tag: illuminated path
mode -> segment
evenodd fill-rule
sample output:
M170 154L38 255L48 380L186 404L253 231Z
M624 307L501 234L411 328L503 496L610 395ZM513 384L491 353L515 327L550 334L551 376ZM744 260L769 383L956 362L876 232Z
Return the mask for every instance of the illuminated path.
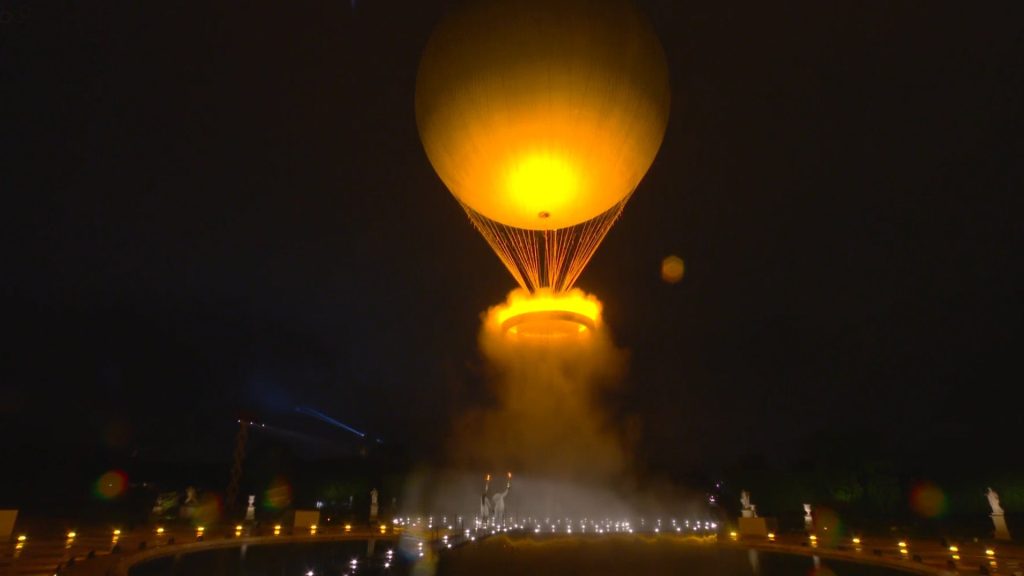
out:
M726 537L719 539L722 546L738 548L752 548L767 552L771 551L882 566L922 574L978 574L984 572L994 575L1005 575L1020 574L1024 563L1024 548L1009 543L997 545L969 542L954 544L955 552L938 544L934 539L923 540L863 537L858 545L849 540L834 547L816 546L804 536L784 535L771 542L765 539L747 540L737 540Z
M205 535L203 541L196 541L195 530L171 530L157 537L152 528L119 535L120 553L110 553L113 542L112 533L83 531L72 540L40 539L29 538L18 546L17 542L5 543L0 558L0 576L36 576L55 574L61 565L61 575L84 576L126 576L131 565L165 556L246 545L264 545L340 541L391 540L397 536L391 533L383 536L378 532L359 528L346 533L341 527L323 530L313 537L305 530L296 535L235 536L232 526ZM905 553L894 539L865 537L858 546L848 541L837 547L814 546L803 535L780 535L773 543L764 539L735 540L727 536L718 536L718 546L794 554L877 565L932 576L955 573L980 574L983 568L993 576L1021 574L1024 569L1024 548L1010 543L991 544L970 542L953 543L958 547L955 552L941 546L934 540L905 540ZM664 533L663 535L645 534L637 537L684 541L685 537ZM589 539L621 536L586 534L577 537ZM523 538L545 538L550 536L525 534ZM85 558L91 549L95 551L95 559ZM141 542L147 542L144 549L139 548ZM74 566L66 566L73 557Z
M320 531L314 536L304 529L298 534L247 536L235 537L233 527L225 527L217 531L211 530L198 542L195 529L170 529L158 536L152 527L144 529L120 534L115 541L111 532L81 530L74 539L34 539L30 536L24 541L4 544L0 559L0 576L48 576L56 574L59 566L61 575L94 576L127 575L129 568L137 563L165 556L246 545L270 545L311 542L392 540L398 536L390 533L383 535L378 531L354 529L347 533L340 527ZM115 543L119 546L119 552L111 552ZM91 550L95 558L87 558ZM144 541L145 548L139 548Z

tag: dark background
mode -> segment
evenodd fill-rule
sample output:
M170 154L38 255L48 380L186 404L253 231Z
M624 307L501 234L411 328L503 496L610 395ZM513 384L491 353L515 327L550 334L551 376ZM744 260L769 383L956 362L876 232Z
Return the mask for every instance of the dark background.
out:
M450 3L357 0L112 2L0 0L0 188L3 192L0 393L4 499L21 504L82 494L106 468L124 468L134 477L201 468L220 490L240 414L273 425L253 434L254 451L282 444L296 461L357 457L369 448L406 464L434 459L453 414L480 399L484 385L476 343L480 312L501 300L514 283L433 172L418 141L413 111L416 65L430 32ZM903 485L931 478L983 509L986 482L1000 482L1005 505L1024 507L1021 457L1020 348L1022 340L1021 195L1024 172L1024 17L1019 3L893 2L703 3L653 0L641 2L666 48L673 87L672 116L660 155L578 284L601 297L616 342L630 351L630 374L608 409L640 433L636 456L646 474L694 484L723 475L743 479L812 470L858 470L876 461ZM659 262L671 253L686 259L686 277L676 286L660 281ZM384 442L367 441L294 410L310 406Z

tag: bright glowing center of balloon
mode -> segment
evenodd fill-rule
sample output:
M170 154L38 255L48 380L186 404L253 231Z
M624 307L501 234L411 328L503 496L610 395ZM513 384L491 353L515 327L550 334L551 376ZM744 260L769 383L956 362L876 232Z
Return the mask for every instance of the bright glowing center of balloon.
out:
M512 291L506 303L491 310L490 318L496 328L507 337L518 338L561 338L585 335L599 328L601 321L601 304L595 297L587 295L580 290L576 289L563 293L555 293L549 290L542 290L532 294L522 290Z
M573 168L560 158L549 154L536 154L528 157L523 161L512 167L507 176L507 190L514 205L522 206L542 220L550 218L553 213L560 213L560 209L575 201L579 193L579 179Z

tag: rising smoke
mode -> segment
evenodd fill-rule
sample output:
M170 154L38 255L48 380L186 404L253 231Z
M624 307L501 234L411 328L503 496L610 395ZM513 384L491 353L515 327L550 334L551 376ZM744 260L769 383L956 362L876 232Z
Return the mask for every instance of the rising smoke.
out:
M494 401L469 409L453 420L443 466L413 475L406 489L404 510L409 514L459 515L469 523L478 512L485 474L492 474L491 493L505 489L506 473L512 472L512 490L506 501L509 520L547 518L635 519L669 513L683 518L708 512L699 495L655 478L639 478L625 430L607 399L622 385L626 370L627 353L616 346L598 317L595 328L582 337L542 338L513 338L503 333L498 318L504 308L529 295L516 289L504 304L490 308L483 316L479 344L487 371L485 380ZM597 301L578 290L571 296Z
M598 318L595 329L582 336L518 339L505 335L496 319L503 307L525 296L518 290L510 294L508 303L491 308L485 313L478 343L487 368L487 382L494 401L486 406L477 406L454 419L448 442L446 472L420 475L411 485L407 498L418 508L473 514L484 486L484 474L494 474L493 489L503 490L507 472L513 473L513 486L508 508L514 517L627 517L632 511L620 494L632 484L631 463L621 435L621 428L604 407L604 397L622 382L627 354L616 347ZM579 291L575 297L593 299Z
M625 353L615 347L602 323L582 336L519 339L507 337L495 319L503 305L498 305L485 313L479 341L481 351L488 367L488 382L495 399L494 405L472 411L455 423L450 452L459 468L474 470L495 470L502 477L507 470L515 475L515 496L511 508L520 516L547 517L624 514L628 511L613 493L627 482L630 463L616 424L602 408L604 393L621 382L625 367ZM509 302L523 295L512 292ZM581 292L575 297L587 298Z
M451 453L459 465L502 472L506 470L550 480L589 484L595 482L606 485L620 479L628 467L627 457L614 424L601 408L601 396L611 387L620 383L625 364L625 354L616 348L601 324L583 336L520 339L508 338L493 319L502 307L496 305L485 314L480 337L480 348L488 366L488 380L496 401L496 405L470 412L454 425Z

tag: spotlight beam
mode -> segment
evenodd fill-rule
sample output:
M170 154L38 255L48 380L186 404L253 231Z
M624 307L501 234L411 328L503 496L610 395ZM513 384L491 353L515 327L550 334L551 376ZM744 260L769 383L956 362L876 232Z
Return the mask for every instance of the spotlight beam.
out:
M316 418L324 422L343 429L362 438L366 438L366 434L316 410L306 407L296 407L296 412Z

